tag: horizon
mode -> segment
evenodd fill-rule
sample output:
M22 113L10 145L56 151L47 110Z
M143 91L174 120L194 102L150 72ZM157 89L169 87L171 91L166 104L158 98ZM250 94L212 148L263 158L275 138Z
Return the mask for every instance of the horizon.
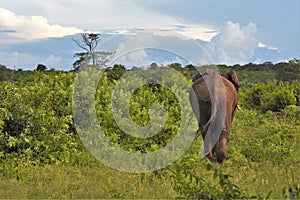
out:
M107 67L103 69L98 69L101 70L105 70L109 68L111 69L116 65L120 65L125 67L125 70L129 70L129 71L135 68L140 68L144 70L150 68L152 64L156 64L158 68L159 67L168 67L174 64L179 64L181 68L185 68L191 65L196 68L209 66L222 67L231 68L240 67L242 68L248 65L259 66L265 65L266 64L270 64L274 66L282 64L287 64L293 62L300 62L300 59L296 58L292 58L292 59L284 61L281 61L274 63L270 61L266 61L261 63L255 63L235 64L231 65L223 64L204 64L199 66L191 64L182 65L182 64L177 62L159 65L158 63L154 62L146 66L137 66L127 67L124 65L120 63L116 63L112 66L107 66ZM44 65L46 67L45 71L61 71L68 72L76 70L76 68L66 69L60 69L50 68L47 66L41 63L37 64L38 65L34 67L29 69L15 68L11 68L7 66L0 63L0 67L5 67L5 69L13 71L25 71L29 72L36 71L38 66L40 65Z

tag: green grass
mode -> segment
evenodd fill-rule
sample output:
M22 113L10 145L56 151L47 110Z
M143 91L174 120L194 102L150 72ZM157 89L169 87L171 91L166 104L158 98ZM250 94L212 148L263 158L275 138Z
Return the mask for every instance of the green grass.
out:
M207 159L198 159L196 155L201 141L197 141L182 158L164 169L155 172L140 174L133 174L116 171L105 166L96 160L86 152L68 164L56 164L40 166L32 166L20 161L9 161L0 164L0 198L58 198L74 198L78 199L95 198L99 199L120 198L135 198L142 199L146 198L157 199L184 198L200 190L203 185L198 186L190 176L195 178L204 179L203 183L207 185L208 190L217 191L221 194L225 186L219 183L213 176L216 171L231 175L230 183L237 185L240 191L247 197L266 198L271 191L271 198L285 198L289 196L283 194L284 189L288 190L294 186L300 185L300 136L299 107L289 107L280 113L272 113L260 114L254 111L244 110L237 112L228 148L228 159L221 165L213 162L210 170L207 169L208 163ZM179 192L180 188L185 192Z
M68 198L84 199L89 198L143 198L173 198L176 193L172 192L171 184L167 182L161 182L161 180L152 174L132 174L115 171L101 164L95 164L94 162L93 166L82 167L78 167L62 165L52 165L41 167L37 167L23 168L18 170L18 175L22 179L11 178L1 179L0 184L0 190L1 198Z

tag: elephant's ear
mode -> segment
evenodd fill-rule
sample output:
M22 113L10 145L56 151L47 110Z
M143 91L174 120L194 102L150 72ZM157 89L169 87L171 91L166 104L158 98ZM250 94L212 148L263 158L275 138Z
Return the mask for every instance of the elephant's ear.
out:
M236 73L235 70L232 70L232 71L224 75L222 76L224 76L230 81L233 83L237 91L238 91L240 86L238 78Z

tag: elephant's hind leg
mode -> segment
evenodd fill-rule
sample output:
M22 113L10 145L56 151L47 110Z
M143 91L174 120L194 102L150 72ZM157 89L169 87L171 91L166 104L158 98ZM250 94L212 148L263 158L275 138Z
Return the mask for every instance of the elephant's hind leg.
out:
M222 163L226 157L226 147L229 134L223 131L219 140L217 144L218 144L217 148L216 149L216 153L217 161L218 163Z

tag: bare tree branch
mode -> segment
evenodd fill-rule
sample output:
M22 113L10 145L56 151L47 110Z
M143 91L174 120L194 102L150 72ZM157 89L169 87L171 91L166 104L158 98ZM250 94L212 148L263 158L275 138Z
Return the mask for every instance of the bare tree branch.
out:
M104 52L96 51L96 49L100 43L101 39L101 34L83 32L82 34L81 32L81 38L79 39L72 38L72 39L77 45L79 47L85 51L86 52L81 53L77 53L76 52L75 57L79 57L79 59L73 63L74 68L75 67L80 66L81 63L83 63L87 62L91 60L93 66L97 66L101 68L105 66L106 63L111 59L114 54L114 52Z

